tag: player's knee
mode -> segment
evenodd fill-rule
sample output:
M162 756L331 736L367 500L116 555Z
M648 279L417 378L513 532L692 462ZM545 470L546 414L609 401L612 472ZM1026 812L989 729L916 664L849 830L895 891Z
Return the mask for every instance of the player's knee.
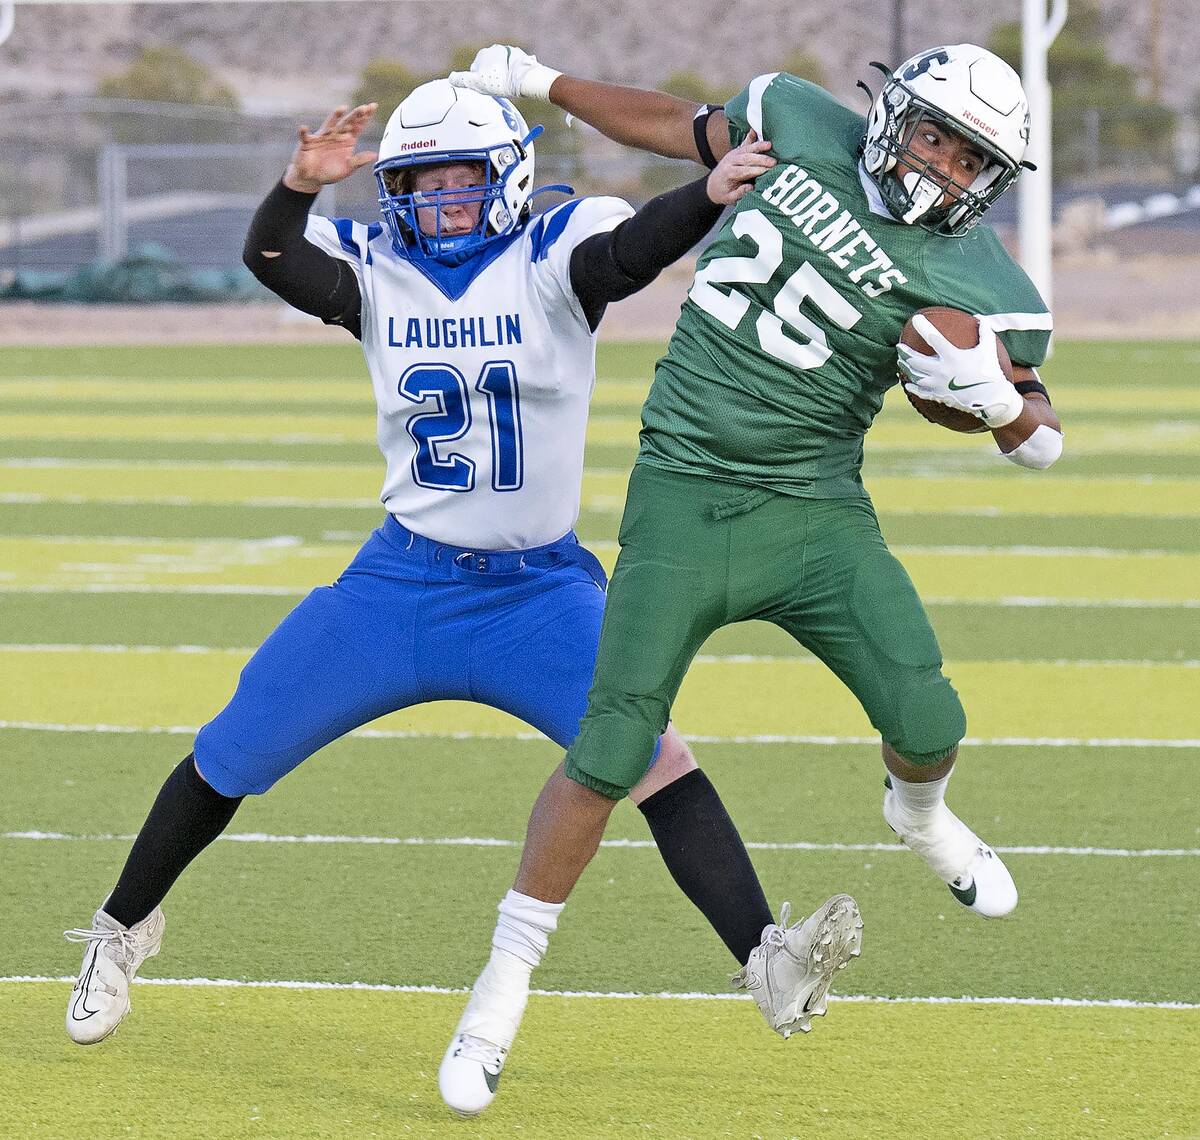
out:
M240 748L227 737L217 722L211 722L200 730L195 741L195 765L202 779L217 793L225 797L234 798L267 793L289 768L280 769L279 764L266 762L264 758L250 753Z
M658 756L653 765L653 770L660 770L674 779L696 768L697 764L689 746L673 725L669 724L661 737L661 748Z
M568 752L565 770L569 777L614 799L623 798L645 775L654 757L655 745L666 724L666 713L657 702L642 698L624 697L614 702L612 709L591 709L582 722L579 735Z
M957 692L938 669L914 674L903 687L899 697L896 723L893 730L885 733L885 741L902 759L915 766L932 766L944 761L954 750L965 735L966 725L965 713Z
M686 743L673 726L669 725L660 740L660 750L647 772L630 792L630 798L636 805L649 797L698 767L697 763Z

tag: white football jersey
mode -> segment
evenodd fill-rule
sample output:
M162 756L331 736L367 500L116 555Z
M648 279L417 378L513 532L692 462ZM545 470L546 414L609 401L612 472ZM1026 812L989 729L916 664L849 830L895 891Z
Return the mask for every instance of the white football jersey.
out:
M570 283L570 253L588 236L610 230L634 212L623 199L596 197L570 200L537 217L506 243L492 243L483 266L455 267L412 261L396 255L382 226L310 215L305 236L311 243L354 267L362 297L362 344L378 406L378 444L388 464L381 499L386 509L410 530L446 544L481 550L523 549L553 542L573 528L579 509L588 406L595 379L595 338Z

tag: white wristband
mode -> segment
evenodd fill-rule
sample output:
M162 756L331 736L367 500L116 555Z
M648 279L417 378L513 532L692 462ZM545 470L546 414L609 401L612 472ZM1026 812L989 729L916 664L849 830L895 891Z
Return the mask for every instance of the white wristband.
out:
M1032 469L1045 469L1051 466L1062 454L1064 438L1060 432L1043 424L1039 424L1028 438L1010 452L1002 452L1005 458L1020 466Z
M521 78L520 85L520 92L522 97L539 99L545 101L549 101L550 88L554 82L562 73L545 65L537 63L529 67Z
M990 430L1005 426L1018 418L1024 410L1024 399L1011 384L1005 383L1001 390L1003 394L1001 399L979 410L980 417Z

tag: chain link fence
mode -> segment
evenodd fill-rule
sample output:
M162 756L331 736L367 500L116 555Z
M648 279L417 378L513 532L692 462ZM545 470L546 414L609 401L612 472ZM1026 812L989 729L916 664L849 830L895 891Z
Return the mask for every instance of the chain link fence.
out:
M96 261L116 261L142 246L160 248L186 266L227 270L240 264L242 240L254 208L285 168L300 116L276 117L251 116L223 109L81 98L72 100L12 102L0 106L0 274L66 272ZM694 166L621 150L585 127L564 134L570 149L538 146L538 183L568 182L580 193L616 193L637 201L691 176ZM369 220L377 216L374 183L368 171L323 191L317 207L323 214ZM580 147L577 137L586 130L591 146ZM364 148L377 146L378 136L364 138ZM324 114L314 111L306 121L319 122Z
M136 251L153 250L156 257L198 270L238 270L242 241L255 206L285 167L300 116L255 116L227 109L85 98L12 101L0 106L0 286L19 274L62 275L98 262L113 263ZM1056 154L1060 206L1075 186L1120 202L1155 189L1184 188L1185 147L1164 134L1146 154L1122 146L1123 131L1132 130L1107 112L1084 112ZM695 166L621 149L582 125L571 130L556 129L538 149L538 183L567 182L582 194L611 193L639 202L696 174ZM370 220L378 215L370 173L362 173L323 192L317 208L323 214ZM1013 223L1015 201L1002 200L991 219L1002 225ZM324 115L314 110L307 122L319 122Z

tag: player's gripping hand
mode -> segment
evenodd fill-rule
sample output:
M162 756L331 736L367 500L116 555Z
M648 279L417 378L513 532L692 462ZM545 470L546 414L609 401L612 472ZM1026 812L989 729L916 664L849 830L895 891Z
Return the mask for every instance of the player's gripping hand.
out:
M515 46L493 45L478 51L468 72L451 72L448 77L452 85L469 89L488 95L512 99L521 98L534 98L549 102L550 86L561 73L538 62L535 56Z
M285 185L294 190L306 193L318 193L323 186L341 181L363 166L376 161L377 153L373 151L355 152L355 148L362 133L377 108L376 102L349 109L343 106L334 109L315 133L302 124L297 131L298 141L283 179Z
M757 178L776 164L776 160L767 153L771 146L770 142L759 139L752 129L741 144L727 152L709 175L706 186L708 196L715 204L732 205L752 189Z
M937 354L932 356L921 353L904 344L898 345L898 365L905 377L904 388L913 395L952 407L976 416L990 429L1002 427L1016 419L1024 409L1024 400L1004 374L999 361L995 331L984 321L979 321L979 342L972 348L960 348L945 338L926 317L918 315L913 318L913 327Z

